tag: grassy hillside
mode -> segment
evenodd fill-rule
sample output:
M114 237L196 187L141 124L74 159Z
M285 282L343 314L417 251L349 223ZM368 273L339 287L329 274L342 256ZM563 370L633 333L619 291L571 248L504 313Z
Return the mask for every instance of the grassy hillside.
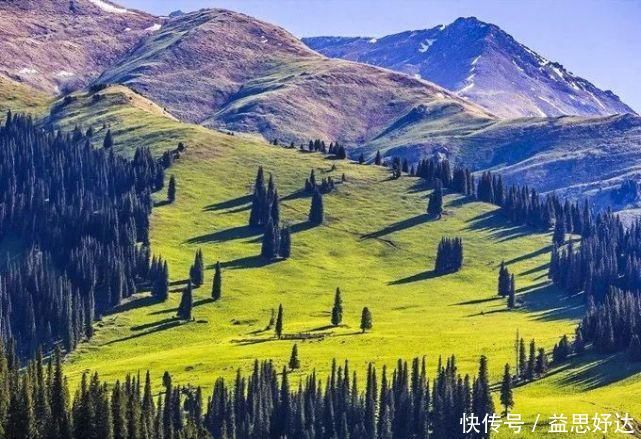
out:
M177 175L178 193L175 204L157 206L152 217L152 248L169 261L173 292L166 303L155 303L143 293L97 324L96 336L68 357L67 370L75 381L83 370L97 370L110 381L127 373L151 369L156 379L167 369L178 382L211 386L215 375L232 376L237 368L248 369L254 358L270 358L285 365L294 342L298 342L303 374L314 368L326 373L332 359L349 359L353 368L362 372L367 362L391 365L399 358L427 355L430 373L435 369L439 355L457 354L462 372L475 372L479 355L489 355L492 380L498 380L505 362L514 363L513 341L516 331L549 349L562 333L571 333L583 307L546 283L550 236L508 224L493 206L451 195L446 197L446 213L440 221L429 221L423 214L428 193L416 179L389 180L385 169L330 160L324 156L273 147L248 136L233 136L175 122L154 108L125 88L106 89L98 100L80 93L72 104L58 108L52 121L64 127L110 125L120 152L127 152L135 145L148 145L161 151L184 140L188 150L169 172ZM621 400L619 392L637 389L640 384L630 371L615 367L616 358L563 366L548 378L517 390L515 411L533 419L536 413L611 411L622 406L641 414L641 407ZM282 201L281 217L293 227L292 259L268 264L258 257L261 236L246 227L252 182L259 164L274 175ZM317 178L346 175L347 181L325 197L326 224L311 229L305 221L310 200L299 192L310 169L315 169ZM195 291L194 322L182 323L174 318L182 287L197 248L202 248L208 270L204 286ZM459 274L435 277L431 273L437 244L442 236L462 236L465 244L465 265ZM504 301L495 297L497 266L503 258L516 275L521 309L507 312ZM288 337L313 336L307 340L275 340L272 331L265 331L272 310L282 303L285 311L284 328ZM345 325L335 329L328 326L335 287L343 291ZM223 300L216 303L209 301L214 262L223 263ZM374 329L363 336L358 329L361 307L369 306L373 313Z
M0 76L0 121L4 120L7 111L29 113L38 116L42 115L46 110L47 106L50 102L51 98L40 92L2 76Z

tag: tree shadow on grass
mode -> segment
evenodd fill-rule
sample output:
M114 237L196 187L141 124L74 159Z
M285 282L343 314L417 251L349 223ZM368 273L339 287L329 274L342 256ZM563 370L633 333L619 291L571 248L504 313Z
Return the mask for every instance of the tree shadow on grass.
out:
M260 234L261 232L260 228L256 228L246 225L244 226L239 226L211 233L190 238L183 242L189 244L198 244L222 242L231 240L242 239L252 237Z
M427 214L421 214L392 224L381 229L377 231L362 235L360 239L377 239L383 236L419 225L434 219L434 218Z
M130 329L133 331L138 331L145 330L168 324L178 320L178 318L176 317L169 317L171 318L166 318L161 320L145 324L137 325L131 327Z
M152 334L156 332L167 330L181 325L189 323L175 318L161 320L158 324L150 324L149 327L151 329L124 337L106 342L105 345L109 345L118 343L142 337Z
M254 255L235 259L229 261L221 262L221 266L224 268L239 269L255 268L259 268L273 264L274 264L282 260L280 259L267 259L259 255ZM214 266L210 266L210 268Z
M503 298L497 295L498 296L494 296L485 298L471 300L463 302L456 303L450 306L457 306L474 305L486 303L495 301L500 300L504 299Z
M208 205L203 208L203 211L215 211L228 209L242 206L244 207L240 210L245 210L249 208L249 206L244 206L244 205L249 203L252 199L253 195L252 194L249 194L221 202Z
M272 337L270 338L256 338L250 339L232 340L232 343L238 346L245 346L263 343L276 340L277 339Z
M312 229L321 225L311 223L310 221L303 221L289 226L290 234L294 234ZM263 237L262 233L247 242L254 243L258 243L262 242Z
M162 200L154 202L153 206L156 207L161 207L166 205L171 204L170 201L165 199L166 200Z
M302 189L300 189L290 194L280 198L281 201L286 201L309 197L312 195L306 192Z
M403 278L394 281L388 282L388 285L398 285L410 283L425 280L435 278L441 275L433 270L429 270L424 272L413 275Z
M132 296L128 301L124 302L117 306L112 308L106 315L110 315L127 311L160 303L160 301L158 298L148 294L138 297Z
M178 311L178 307L171 307L173 308L169 308L152 312L148 314L151 315L158 315L174 313L175 315ZM203 305L205 305L211 303L215 301L213 298L203 298L205 299L200 299L193 302L193 307L197 307Z
M548 245L537 250L517 257L509 260L505 261L505 264L508 265L512 264L536 257L542 255L551 251L552 247L551 245Z
M473 314L467 315L467 317L475 317L489 315L513 311L513 310L506 307L502 308L499 308L486 311L484 310L481 311Z
M492 238L496 239L499 242L504 242L534 233L532 229L524 225L517 225L509 222L507 218L496 211L489 211L468 220L469 225L465 228L468 230L485 231L489 231Z
M550 282L542 282L521 290L521 292L517 295L517 299L523 309L530 313L535 314L534 319L542 321L569 320L578 320L583 316L584 312L583 298L581 295L569 296L565 292L561 291Z
M550 265L549 261L548 263L545 263L524 271L518 274L520 276L530 275L538 272L543 271L547 274L547 271Z
M626 379L641 372L641 363L632 363L626 357L626 353L619 353L607 355L589 354L571 359L569 367L565 369L568 373L558 381L562 384L585 391L589 391L621 381Z
M415 193L427 191L427 190L432 189L432 186L428 184L427 180L426 180L422 178L418 178L417 180L408 190L409 193Z

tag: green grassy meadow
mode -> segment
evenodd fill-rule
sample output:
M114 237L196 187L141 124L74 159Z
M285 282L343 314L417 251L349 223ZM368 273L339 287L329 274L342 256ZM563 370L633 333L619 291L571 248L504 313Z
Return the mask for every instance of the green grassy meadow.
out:
M274 147L255 137L214 132L198 126L178 123L145 103L138 96L121 87L103 91L99 101L80 93L74 102L58 110L49 121L63 128L94 126L99 144L103 124L110 125L119 152L128 154L134 146L150 146L158 153L184 141L188 150L167 173L177 176L177 201L163 206L164 191L155 195L159 204L152 216L152 251L168 260L173 292L166 303L154 303L146 292L136 296L96 324L96 334L68 357L66 369L74 385L83 371L96 370L107 380L121 379L126 373L150 369L159 386L162 371L170 371L178 383L211 386L217 376L232 377L239 368L248 372L255 358L272 359L280 366L286 364L294 343L298 343L303 375L313 369L325 374L334 358L363 373L368 362L393 367L396 359L427 355L429 373L435 371L439 356L456 355L462 373L476 373L479 355L488 355L492 380L499 380L505 363L514 364L514 340L516 332L549 350L562 334L572 334L583 310L580 299L571 299L547 283L547 266L550 256L550 236L510 224L491 205L475 202L458 195L447 195L444 218L434 221L424 215L428 191L414 178L389 179L386 169L327 159L324 155ZM552 371L549 377L515 390L515 411L532 420L537 414L627 410L641 416L641 404L621 397L622 392L639 391L638 370L621 368L621 358L587 358ZM259 256L261 235L247 227L253 179L260 165L274 176L281 199L281 217L292 229L292 258L267 264ZM313 168L318 180L331 175L338 182L344 173L347 180L324 198L326 222L320 227L310 227L306 221L310 199L302 193L303 183ZM195 291L194 321L185 323L175 319L176 309L196 249L203 250L207 271L204 285ZM431 272L438 242L444 236L461 236L464 243L464 268L456 274L434 277ZM497 267L503 259L517 278L519 310L507 311L505 301L496 296ZM329 323L335 287L341 288L344 305L344 325L333 329ZM265 330L272 311L283 304L285 340L277 340L272 330ZM215 261L223 264L223 300L209 301ZM363 305L373 310L373 331L361 335L358 326Z

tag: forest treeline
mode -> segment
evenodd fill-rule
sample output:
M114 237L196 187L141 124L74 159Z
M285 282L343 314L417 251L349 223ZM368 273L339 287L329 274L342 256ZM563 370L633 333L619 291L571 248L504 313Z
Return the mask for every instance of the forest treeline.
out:
M271 361L255 362L251 374L243 375L239 370L234 381L217 378L212 390L174 383L170 374L165 372L160 383L154 386L150 376L131 375L108 386L98 375L85 373L72 397L64 374L60 349L45 361L40 353L22 369L11 345L5 348L0 341L0 437L15 439L180 439L333 438L340 439L417 438L472 438L461 433L460 420L464 412L484 417L496 410L490 391L487 357L480 357L478 373L475 377L459 374L455 357L450 357L443 365L440 360L434 378L428 379L425 358L416 358L410 363L399 360L394 371L369 364L365 380L360 381L347 362L340 366L334 361L326 379L322 379L313 372L305 376L291 376L287 368L278 369Z
M153 158L148 149L138 148L132 160L128 160L114 153L111 147L95 148L91 143L91 132L83 133L77 129L69 133L46 131L36 126L30 117L8 114L5 124L0 127L0 240L3 255L0 264L0 340L13 340L19 357L32 357L39 345L47 350L60 340L68 352L83 338L91 336L93 319L112 308L150 282L155 270L150 271L149 218L152 208L151 192L162 188L167 155L159 161Z

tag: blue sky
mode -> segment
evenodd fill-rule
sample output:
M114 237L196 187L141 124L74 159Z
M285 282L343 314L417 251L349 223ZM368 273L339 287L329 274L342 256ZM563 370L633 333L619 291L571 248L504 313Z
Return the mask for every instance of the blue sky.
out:
M429 28L439 24L447 24L461 16L475 16L481 20L497 24L522 43L549 59L560 62L569 70L589 80L604 89L611 89L636 111L641 113L641 0L386 0L273 0L120 0L122 5L164 15L178 9L189 11L205 7L220 7L235 10L280 25L299 37L323 35L362 36L381 36L405 30Z

